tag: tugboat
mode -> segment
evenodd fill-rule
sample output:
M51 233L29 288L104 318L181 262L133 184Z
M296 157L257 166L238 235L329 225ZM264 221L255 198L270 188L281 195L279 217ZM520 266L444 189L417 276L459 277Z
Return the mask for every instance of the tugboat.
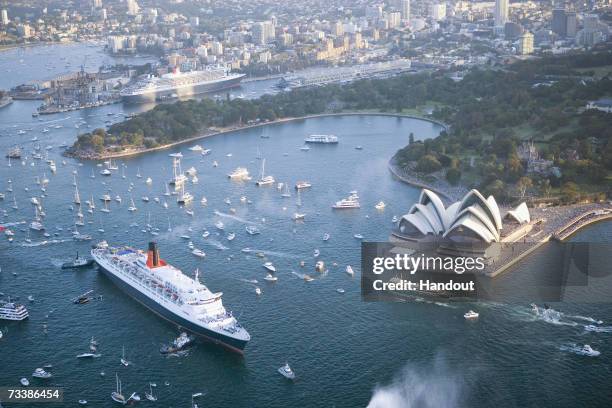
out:
M195 337L191 336L184 332L182 332L179 337L176 338L172 343L167 345L163 345L160 349L160 353L165 354L174 353L183 350L191 345L195 342Z
M73 261L69 262L63 263L61 268L64 269L74 269L86 267L93 265L94 262L93 259L80 258L78 253L77 251L76 257Z

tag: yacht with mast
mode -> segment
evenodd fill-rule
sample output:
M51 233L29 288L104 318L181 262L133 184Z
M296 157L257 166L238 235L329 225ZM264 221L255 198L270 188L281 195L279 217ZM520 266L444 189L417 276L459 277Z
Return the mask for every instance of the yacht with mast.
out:
M275 183L275 181L274 177L269 175L265 177L265 166L266 160L265 157L262 161L262 165L259 179L256 182L256 186L261 186L273 184Z
M127 247L117 248L94 248L91 252L93 258L100 267L101 271L123 290L142 304L163 318L180 326L184 329L237 352L242 353L250 338L249 334L238 322L231 312L227 311L223 305L221 292L213 293L206 286L199 282L197 270L195 278L186 275L180 270L161 259L155 242L150 242L147 252Z

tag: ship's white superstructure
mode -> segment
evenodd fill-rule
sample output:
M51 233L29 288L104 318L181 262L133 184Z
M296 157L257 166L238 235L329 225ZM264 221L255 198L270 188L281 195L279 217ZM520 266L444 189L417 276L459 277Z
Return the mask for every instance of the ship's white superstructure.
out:
M0 302L0 320L9 320L20 321L25 319L29 316L26 307L23 305L14 303L9 301L10 302Z

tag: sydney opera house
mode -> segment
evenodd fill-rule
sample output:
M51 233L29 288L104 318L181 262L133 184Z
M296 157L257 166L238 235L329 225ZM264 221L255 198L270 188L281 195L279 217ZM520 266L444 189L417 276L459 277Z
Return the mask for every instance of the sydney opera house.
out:
M402 218L398 223L397 230L393 235L397 238L408 241L449 243L459 247L478 246L484 248L494 243L503 242L515 242L526 236L531 229L532 225L529 211L526 204L522 203L515 208L508 211L502 216L500 209L494 197L490 196L486 198L478 191L474 189L468 192L461 201L457 201L446 207L438 195L430 190L423 189L418 200Z

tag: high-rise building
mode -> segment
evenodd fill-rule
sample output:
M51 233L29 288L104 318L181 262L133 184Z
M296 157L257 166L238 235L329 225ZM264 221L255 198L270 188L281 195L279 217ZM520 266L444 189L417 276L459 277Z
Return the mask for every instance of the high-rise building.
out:
M521 55L528 55L533 53L534 39L534 35L530 32L526 31L519 37L518 52Z
M499 27L503 27L508 20L508 0L496 0L495 3L494 15L495 21L495 26Z
M431 18L436 21L444 20L446 17L446 4L444 3L432 3L431 8Z
M566 16L566 36L572 38L576 37L577 29L577 25L576 12L572 11L565 12Z
M102 8L103 6L102 0L93 0L93 2L92 4L94 8Z
M552 12L551 28L554 33L561 37L565 37L567 34L567 19L565 9L561 8L555 8Z
M396 28L400 26L401 18L401 13L399 12L391 12L386 15L386 19L388 23L388 27L391 29L392 28Z
M400 7L399 7L401 15L401 19L407 21L410 19L410 10L411 12L410 5L410 0L400 0Z
M7 25L9 22L10 21L8 17L8 11L5 9L4 8L1 12L1 17L2 23L3 25Z
M515 40L520 37L523 32L523 29L521 25L514 22L507 22L504 26L504 35L506 40Z
M263 22L258 22L253 25L251 31L252 35L252 39L255 44L263 45L269 42L275 38L275 30L274 26L271 21L265 21Z
M344 35L344 24L340 21L336 21L338 22L333 23L331 29L332 34L339 37Z
M127 0L128 14L133 16L138 14L140 8L136 0Z

